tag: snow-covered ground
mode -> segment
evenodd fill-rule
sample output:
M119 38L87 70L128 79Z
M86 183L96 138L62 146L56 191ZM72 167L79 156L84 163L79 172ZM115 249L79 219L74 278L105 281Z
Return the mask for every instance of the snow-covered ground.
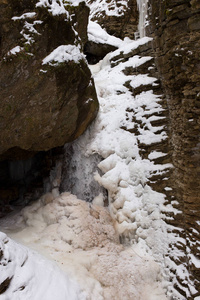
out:
M166 299L162 286L159 266L145 250L141 251L140 246L126 247L119 244L119 237L112 219L106 208L85 202L68 193L64 193L55 199L52 194L47 194L37 202L23 209L20 214L14 215L4 220L4 230L12 238L39 252L56 263L64 273L51 263L44 260L40 256L10 240L4 246L6 250L4 254L8 266L0 265L0 273L10 277L15 276L5 295L0 296L0 299L41 299L41 293L43 293L42 299L54 299L55 291L59 290L56 298L61 299L89 299L93 300L114 299L143 299L162 300ZM33 288L38 289L37 293L33 293ZM23 285L24 289L20 289Z
M41 299L48 300L56 300L54 299L64 300L68 299L73 300L79 299L80 292L78 284L58 268L55 263L49 261L33 251L15 242L9 238L4 233L0 233L0 248L2 252L0 258L0 300L7 300L16 299L37 300ZM3 284L5 288L5 292L3 292Z

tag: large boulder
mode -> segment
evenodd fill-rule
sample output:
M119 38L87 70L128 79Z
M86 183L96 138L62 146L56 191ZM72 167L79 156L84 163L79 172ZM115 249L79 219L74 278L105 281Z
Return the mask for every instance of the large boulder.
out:
M83 2L78 6L64 5L62 1L40 1L34 0L28 1L0 0L0 128L0 160L10 158L13 149L24 150L31 152L45 151L65 144L81 135L95 117L98 109L98 103L93 82L85 57L82 53L83 45L87 39L87 28L89 9ZM17 159L17 150L15 154Z

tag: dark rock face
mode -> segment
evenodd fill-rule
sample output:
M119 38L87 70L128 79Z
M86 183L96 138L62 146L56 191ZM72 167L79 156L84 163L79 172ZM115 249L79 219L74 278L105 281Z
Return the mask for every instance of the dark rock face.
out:
M161 1L149 0L150 10L150 33L154 39L154 50L156 58L156 63L165 92L169 110L170 141L171 145L172 161L175 168L172 175L173 189L179 204L178 207L182 212L181 218L174 216L174 221L171 221L172 225L183 227L182 236L185 240L185 244L180 243L176 246L183 251L184 257L176 258L176 264L184 264L189 272L190 278L194 283L196 291L186 291L187 287L183 281L177 276L180 284L177 288L183 296L189 299L194 299L194 296L199 296L200 286L200 272L194 258L200 259L199 251L200 243L199 233L200 229L200 136L200 60L199 52L200 46L200 4L198 0L193 0Z
M88 62L91 64L95 64L96 63L105 57L108 53L117 49L117 47L104 43L106 44L102 44L91 41L88 41L85 45L84 49L84 53L86 54Z
M87 24L89 9L82 3L77 7L60 7L60 12L56 14L52 11L51 2L45 7L36 5L37 1L22 1L0 0L0 7L0 86L0 155L4 154L1 159L9 159L12 148L35 152L48 150L55 147L61 146L82 134L95 117L98 109L96 94L91 75L84 57L80 51L87 38ZM43 59L53 52L54 57L45 63ZM62 50L62 54L58 54L58 50ZM70 19L69 14L74 15ZM57 47L66 47L61 49ZM15 150L16 159L17 154Z
M106 3L107 3L106 8L109 11L109 15L104 9L105 6L104 3L95 11L91 12L92 17L92 21L96 21L111 35L121 38L128 37L134 39L134 34L137 30L138 22L138 15L137 4L136 0L128 0L126 5L122 1L116 0L107 0ZM85 0L90 5L96 0ZM113 11L117 12L117 15L113 13Z

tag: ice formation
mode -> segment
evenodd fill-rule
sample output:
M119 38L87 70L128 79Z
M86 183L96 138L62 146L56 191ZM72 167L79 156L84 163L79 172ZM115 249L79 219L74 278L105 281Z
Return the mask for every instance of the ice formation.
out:
M146 299L159 300L166 300L160 279L160 267L145 251L136 245L132 247L125 247L119 244L119 236L116 230L112 219L107 209L78 199L69 193L64 193L56 197L49 193L17 214L9 217L3 221L4 230L10 237L39 252L55 262L66 275L66 279L63 274L50 264L31 251L21 246L16 247L14 242L9 239L9 243L5 244L6 250L5 257L9 251L12 255L11 271L15 276L5 295L12 295L12 299L29 299L27 295L33 295L33 287L38 289L34 297L30 296L30 299L39 300L43 291L43 299L55 299L55 288L60 293L56 297L60 299L108 300L113 298L117 300L123 299L130 300L135 299L142 300ZM23 253L25 253L27 260L26 268L19 268L23 261ZM24 284L24 291L19 290L15 295L14 289ZM15 279L19 275L19 281L16 285ZM23 281L22 273L27 275ZM4 266L0 268L5 271ZM49 287L46 288L46 281ZM16 298L21 294L21 298Z
M147 19L148 0L137 0L137 2L139 13L139 20L138 29L140 37L141 38L145 36L146 34L146 30L145 30Z

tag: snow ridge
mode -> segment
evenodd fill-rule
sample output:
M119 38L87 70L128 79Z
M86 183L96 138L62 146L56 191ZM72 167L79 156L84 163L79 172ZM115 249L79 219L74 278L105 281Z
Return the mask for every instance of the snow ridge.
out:
M59 300L78 300L80 293L79 286L74 282L52 262L50 262L35 252L13 241L9 238L4 233L0 233L0 251L1 255L0 260L0 288L4 287L5 291L0 296L1 300L11 299L16 300L20 299L35 300L43 299L46 300L54 300L58 297Z

